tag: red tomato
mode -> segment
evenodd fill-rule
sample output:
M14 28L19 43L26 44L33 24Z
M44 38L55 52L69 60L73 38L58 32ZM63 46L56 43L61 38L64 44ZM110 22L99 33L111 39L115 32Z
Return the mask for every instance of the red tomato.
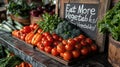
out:
M48 32L44 32L43 35L46 36L50 36L50 33Z
M62 40L62 42L65 46L67 43L68 45L67 40Z
M55 56L59 55L59 51L58 53L57 48L54 48L51 50L51 54Z
M25 33L24 29L20 29L20 32L24 34L25 34Z
M21 40L25 40L25 38L26 34L22 34L20 37Z
M82 45L80 44L76 44L75 47L76 49L80 50L82 47Z
M62 42L63 38L61 37L59 37L59 41Z
M97 46L96 45L92 45L90 46L92 51L97 51Z
M66 46L65 44L65 49L69 51L74 49L74 46L70 45L72 44L67 44Z
M32 28L34 27L34 24L32 24L28 25Z
M60 42L59 41L54 41L53 43L56 47Z
M78 58L80 55L80 51L76 50L74 50L73 49L72 54L74 58Z
M83 46L87 46L87 45L86 41L83 40L79 43Z
M15 34L16 37L20 38L20 31L16 31Z
M60 56L63 57L64 53L60 53Z
M68 44L70 44L74 46L76 43L74 39L68 39Z
M55 40L59 40L59 36L56 34L52 34L53 39Z
M86 40L85 40L88 44L92 44L93 43L91 39L90 38L86 38Z
M82 40L86 38L84 35L81 34L77 37L81 40Z
M37 23L33 23L29 25L33 30L34 28L34 27L36 24Z
M39 49L44 51L44 45L42 44L38 47Z
M65 46L64 45L60 43L60 44L57 45L57 50L60 54L61 53L65 52Z
M65 53L64 51L63 58L64 60L68 61L72 59L72 53L67 51Z
M53 38L50 36L46 36L47 40L51 42L52 43L53 42Z
M82 49L81 50L81 54L84 55L88 55L89 51L86 47Z
M52 49L53 48L49 46L45 46L44 50L46 51L44 52L50 53Z
M39 42L35 45L38 47L43 43Z
M31 32L31 28L28 26L24 26L23 29L25 33L27 33Z
M40 42L38 42L37 45L38 49L45 51L44 50L44 45Z
M43 36L41 40L42 43L46 40L48 39L44 36Z
M46 40L44 42L43 40L43 45L46 46L50 46L52 43L50 41Z
M75 42L77 42L77 43L81 40L77 37L74 38Z
M47 40L47 38L43 36L42 38L42 42L43 41Z
M33 28L36 29L39 27L37 24L36 25L35 24Z
M42 33L43 30L42 29L38 29L37 31L38 33Z

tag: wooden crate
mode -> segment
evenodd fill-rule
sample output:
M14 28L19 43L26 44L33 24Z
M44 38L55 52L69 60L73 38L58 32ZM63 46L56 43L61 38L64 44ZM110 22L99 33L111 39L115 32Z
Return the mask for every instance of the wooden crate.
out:
M30 23L30 19L29 18L25 19L21 17L17 17L11 14L10 17L14 20L23 24L24 25L29 25Z
M58 56L54 56L51 54L41 50L37 48L35 49L39 51L40 51L40 52L49 57L67 66L75 65L74 64L79 61L80 62L81 62L86 58L88 58L88 56L91 57L92 53L91 55L85 56L80 56L79 58L73 59L72 59L69 61L64 60L62 57Z
M36 23L43 20L43 18L42 17L38 17L30 16L30 22L32 23Z

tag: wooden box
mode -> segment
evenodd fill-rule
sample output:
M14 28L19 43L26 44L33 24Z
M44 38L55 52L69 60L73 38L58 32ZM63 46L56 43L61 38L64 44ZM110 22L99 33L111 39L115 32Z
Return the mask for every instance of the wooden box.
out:
M78 58L69 60L69 61L64 60L62 57L58 56L54 56L51 54L41 50L37 48L37 50L44 54L45 55L61 63L67 66L69 66L73 65L77 62L79 62L77 61L81 62L87 58L92 56L92 54L87 56L81 56Z
M38 17L30 16L30 22L32 23L36 23L43 20L43 18L42 17Z
M21 17L17 17L11 14L10 17L14 20L21 23L21 24L25 25L29 25L30 23L30 19L29 18L25 19Z
M112 36L109 36L109 45L108 56L108 60L113 66L114 67L119 67L120 65L120 52L119 54L120 50L120 42L113 39Z

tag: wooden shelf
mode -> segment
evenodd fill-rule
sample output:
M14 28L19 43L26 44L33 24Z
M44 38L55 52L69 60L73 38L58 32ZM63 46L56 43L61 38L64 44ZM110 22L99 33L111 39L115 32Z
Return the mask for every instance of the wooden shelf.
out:
M42 53L38 50L33 49L33 47L21 40L12 36L11 35L11 34L3 32L0 31L0 42L3 46L7 48L11 51L16 55L22 59L23 60L27 62L32 64L33 66L34 67L66 67L66 66L66 65L63 64L49 57ZM79 67L77 66L82 67L80 66L84 67L93 66L91 65L95 66L96 65L98 67L98 66L101 67L113 67L108 63L106 54L102 53L104 54L99 54L93 57L85 59L86 60L82 60L82 62L79 61L72 65L70 67ZM67 67L68 67L70 66L68 66Z

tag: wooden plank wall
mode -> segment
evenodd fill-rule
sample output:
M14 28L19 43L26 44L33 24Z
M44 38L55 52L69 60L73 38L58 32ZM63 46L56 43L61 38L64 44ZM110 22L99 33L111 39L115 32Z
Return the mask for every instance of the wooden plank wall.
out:
M99 19L97 20L101 20L106 13L110 6L111 0L100 0L100 3L99 10L100 8L98 16ZM98 45L100 49L100 52L106 52L104 51L105 49L105 45L109 45L105 43L107 42L106 39L106 34L102 34L97 31L97 35L96 42Z

